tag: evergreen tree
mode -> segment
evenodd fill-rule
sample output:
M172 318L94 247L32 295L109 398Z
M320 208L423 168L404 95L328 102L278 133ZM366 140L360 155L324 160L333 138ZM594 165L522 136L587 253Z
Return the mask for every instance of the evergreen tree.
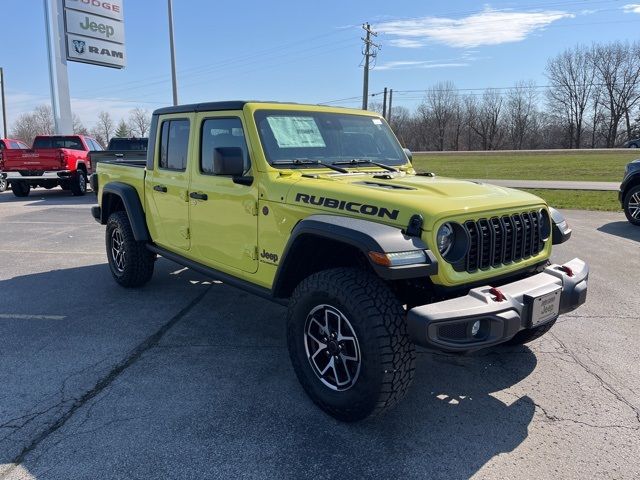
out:
M124 119L121 119L119 123L115 132L115 137L124 138L129 137L131 133L129 128Z

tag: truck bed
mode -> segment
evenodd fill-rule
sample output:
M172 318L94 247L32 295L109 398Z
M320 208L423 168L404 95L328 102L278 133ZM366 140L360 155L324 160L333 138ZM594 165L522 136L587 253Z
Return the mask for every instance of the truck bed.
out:
M136 190L144 209L144 184L146 173L146 161L136 160L107 160L99 162L96 166L96 172L91 178L91 188L97 193L98 179L103 186L110 182L121 182L133 186Z

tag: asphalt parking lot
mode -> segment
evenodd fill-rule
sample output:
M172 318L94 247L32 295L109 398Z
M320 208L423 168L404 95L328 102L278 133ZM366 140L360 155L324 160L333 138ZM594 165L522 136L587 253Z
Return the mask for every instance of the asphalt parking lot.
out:
M527 347L500 348L464 358L420 352L414 386L402 405L383 417L355 424L342 424L325 415L307 399L295 377L285 348L284 309L160 259L153 281L136 291L120 289L111 279L104 252L103 230L88 213L95 196L76 198L57 190L35 190L28 199L15 199L10 191L0 195L0 479L189 478L492 478L633 479L640 476L640 229L625 223L623 214L566 211L575 235L569 243L555 249L554 261L566 261L578 255L591 264L590 291L586 306L560 319L551 333Z

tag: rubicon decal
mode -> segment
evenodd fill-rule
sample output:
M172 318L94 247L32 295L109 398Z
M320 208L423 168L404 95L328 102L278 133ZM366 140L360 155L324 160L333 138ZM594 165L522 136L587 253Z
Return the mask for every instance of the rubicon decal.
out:
M311 195L303 193L297 193L295 199L296 202L319 206L356 213L384 218L386 217L393 220L397 219L399 214L399 210L391 210L387 208L368 204L362 204L357 202L347 201L326 197Z

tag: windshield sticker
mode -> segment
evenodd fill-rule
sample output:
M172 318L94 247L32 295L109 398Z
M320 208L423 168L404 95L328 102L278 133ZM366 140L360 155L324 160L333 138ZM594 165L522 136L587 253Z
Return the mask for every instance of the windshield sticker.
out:
M382 121L380 119L374 118L373 120L372 118L372 122L376 125L382 125Z
M326 145L314 118L310 117L276 116L269 116L267 120L275 138L279 148L304 148L315 147L324 148Z

